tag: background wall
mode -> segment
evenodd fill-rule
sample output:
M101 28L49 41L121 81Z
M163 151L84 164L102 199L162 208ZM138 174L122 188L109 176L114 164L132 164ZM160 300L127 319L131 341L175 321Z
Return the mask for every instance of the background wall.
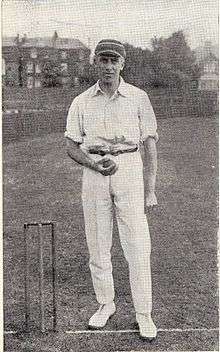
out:
M17 140L26 136L35 136L55 132L61 132L65 130L67 111L74 97L81 93L88 86L81 86L77 88L43 88L36 89L18 88L5 87L3 91L3 116L2 120L3 136L4 143L13 140ZM217 92L197 91L180 91L176 92L163 89L148 89L147 91L151 100L157 119L174 118L181 118L194 117L198 118L213 117L218 113L218 99Z

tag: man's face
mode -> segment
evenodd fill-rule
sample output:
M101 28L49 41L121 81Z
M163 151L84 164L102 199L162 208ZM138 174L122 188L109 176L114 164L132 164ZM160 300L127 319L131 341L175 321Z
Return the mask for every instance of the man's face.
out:
M111 55L98 55L95 60L96 66L98 69L99 77L103 82L107 83L111 83L118 80L120 75L120 73L124 66L124 59L119 56Z

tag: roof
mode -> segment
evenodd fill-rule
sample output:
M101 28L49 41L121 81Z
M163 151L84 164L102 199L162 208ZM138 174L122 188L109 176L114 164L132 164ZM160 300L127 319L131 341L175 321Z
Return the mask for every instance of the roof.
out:
M22 47L55 47L59 49L85 49L87 48L80 40L72 38L63 38L59 37L55 40L54 41L52 37L38 37L34 38L26 38L24 44L23 42ZM3 37L2 40L2 45L3 47L12 46L16 46L16 37Z

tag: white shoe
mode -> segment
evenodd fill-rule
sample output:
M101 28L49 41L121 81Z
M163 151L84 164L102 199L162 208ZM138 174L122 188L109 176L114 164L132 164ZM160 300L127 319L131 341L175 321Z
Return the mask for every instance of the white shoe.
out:
M157 329L151 317L151 315L146 315L137 313L136 315L136 319L139 326L140 335L142 338L150 340L150 341L156 338L157 334Z
M90 318L89 323L89 327L93 329L96 329L101 328L105 326L109 318L115 313L116 309L114 302L111 302L111 303L100 305L100 306L97 312Z

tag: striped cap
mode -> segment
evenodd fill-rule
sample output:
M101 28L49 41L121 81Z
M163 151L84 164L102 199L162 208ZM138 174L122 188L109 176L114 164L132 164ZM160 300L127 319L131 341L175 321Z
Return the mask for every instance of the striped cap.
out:
M120 56L124 58L126 57L126 52L124 47L122 43L116 40L110 39L103 39L105 40L101 40L97 45L95 49L95 55L99 55L107 53L110 54L110 53L114 55Z

